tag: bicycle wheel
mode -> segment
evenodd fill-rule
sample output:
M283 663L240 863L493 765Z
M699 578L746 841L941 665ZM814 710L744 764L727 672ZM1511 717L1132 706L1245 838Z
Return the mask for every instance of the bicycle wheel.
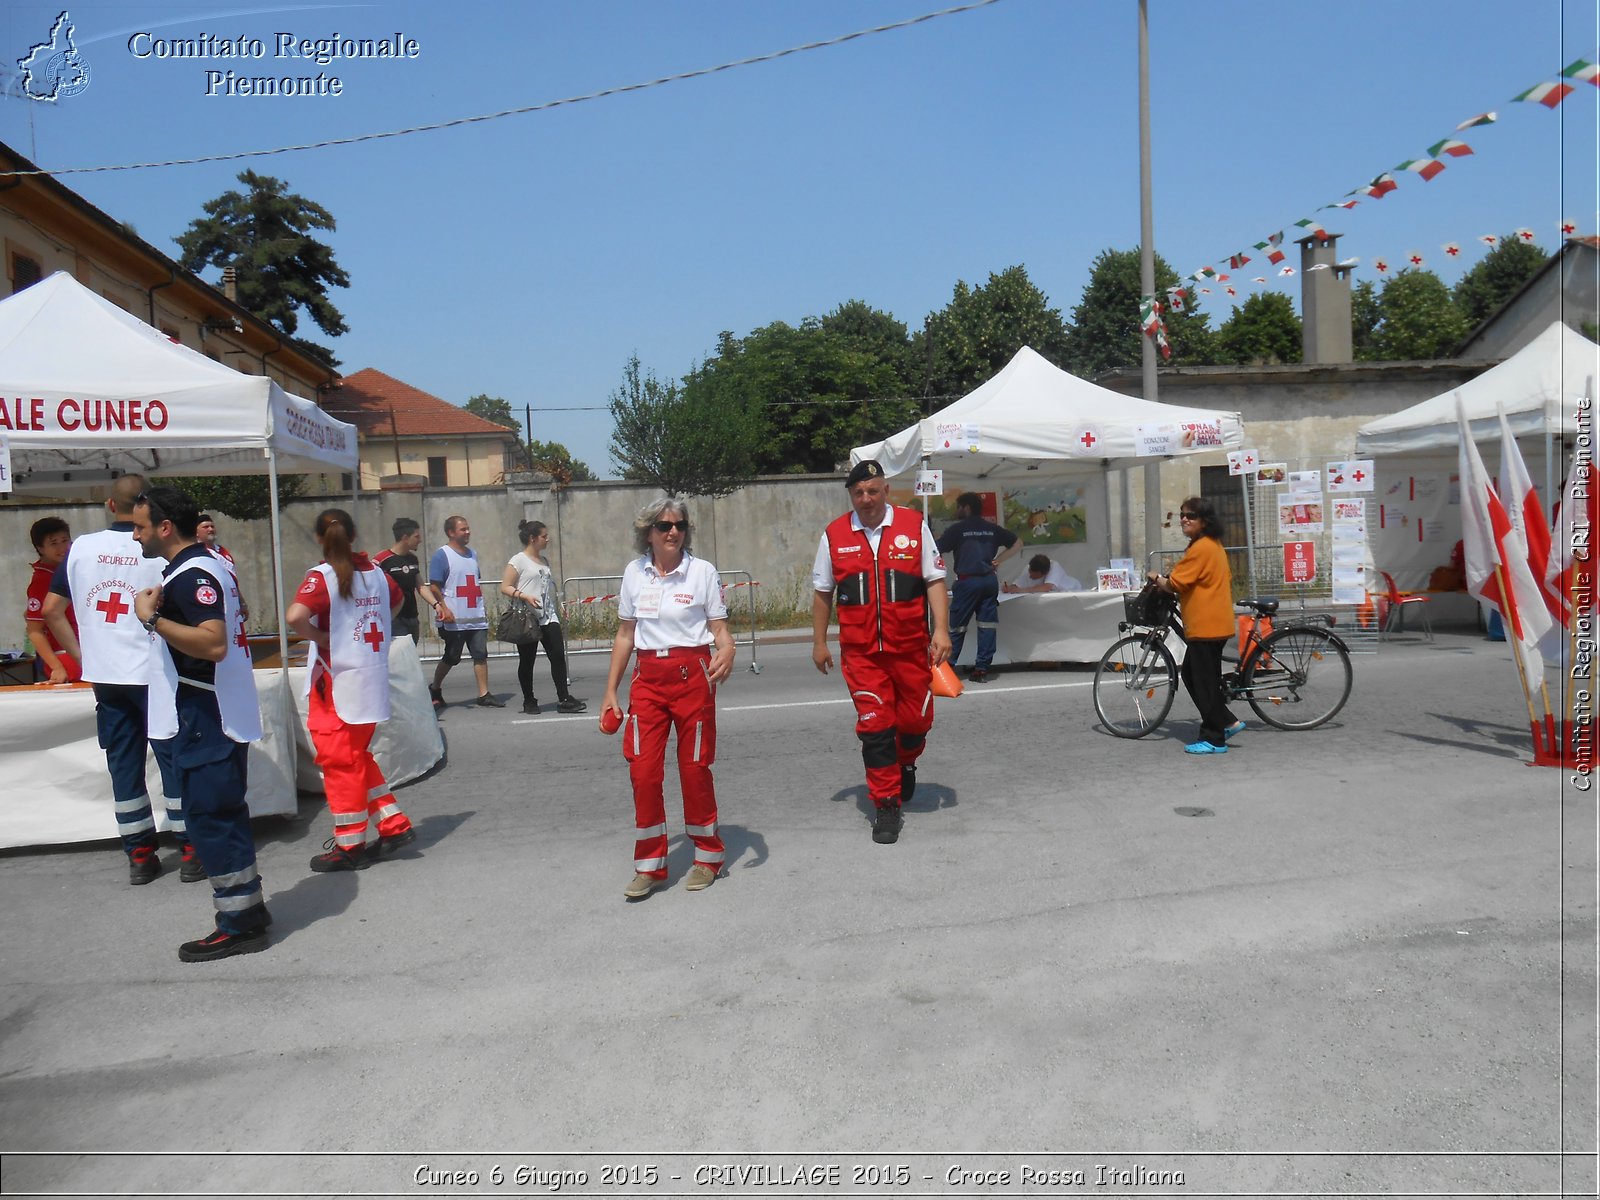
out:
M1319 629L1301 626L1282 629L1265 639L1244 668L1240 685L1251 708L1267 723L1283 730L1308 730L1324 724L1340 711L1352 690L1353 671L1347 651L1333 636Z
M1096 668L1093 688L1096 711L1104 727L1119 738L1143 737L1162 723L1173 704L1178 674L1174 659L1164 643L1150 634L1126 636L1109 647Z

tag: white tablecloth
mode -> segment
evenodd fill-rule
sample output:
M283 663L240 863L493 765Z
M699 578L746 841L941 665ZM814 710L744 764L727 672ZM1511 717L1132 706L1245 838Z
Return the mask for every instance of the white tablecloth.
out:
M1117 627L1124 614L1123 593L1058 593L1001 595L995 664L1034 662L1098 662L1108 647L1120 636ZM969 627L959 664L975 662L977 626L975 616Z
M0 687L0 760L7 766L10 796L0 807L0 847L64 844L117 837L109 779L96 731L93 691L85 684L66 688ZM294 814L297 807L296 786L320 794L322 790L304 721L303 668L291 669L287 685L280 669L254 671L263 724L263 739L250 747L247 800L252 816ZM397 785L422 775L443 757L443 745L414 643L408 637L394 640L390 655L393 716L374 737L373 752L389 783ZM166 827L159 772L152 754L147 761L147 783L159 828ZM296 704L299 710L292 750L288 725Z

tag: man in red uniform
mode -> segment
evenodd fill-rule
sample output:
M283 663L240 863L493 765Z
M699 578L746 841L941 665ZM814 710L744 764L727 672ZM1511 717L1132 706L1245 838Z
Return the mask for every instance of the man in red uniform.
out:
M54 574L65 559L71 544L70 530L66 521L58 517L45 517L33 523L30 530L31 541L38 557L32 565L32 574L27 590L25 625L27 634L36 656L35 676L52 684L75 682L81 678L81 668L77 660L62 647L45 622L44 607ZM68 612L74 634L76 630L75 618Z
M915 792L915 767L934 719L929 669L949 659L948 596L944 565L921 513L888 505L888 486L880 463L870 460L858 464L846 479L853 511L829 523L822 536L813 569L813 662L825 675L834 664L826 640L831 601L837 599L842 672L855 706L869 795L876 809L872 840L884 844L896 842L902 826L901 806Z

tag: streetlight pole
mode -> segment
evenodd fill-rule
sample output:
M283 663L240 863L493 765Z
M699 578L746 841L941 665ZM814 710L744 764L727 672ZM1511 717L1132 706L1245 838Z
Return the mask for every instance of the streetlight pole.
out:
M1138 0L1138 112L1140 149L1141 295L1154 297L1156 290L1154 256L1148 45L1148 0ZM1145 548L1147 556L1161 546L1162 506L1159 461L1146 463L1144 470ZM1149 401L1157 401L1157 348L1154 340L1141 331L1142 396Z

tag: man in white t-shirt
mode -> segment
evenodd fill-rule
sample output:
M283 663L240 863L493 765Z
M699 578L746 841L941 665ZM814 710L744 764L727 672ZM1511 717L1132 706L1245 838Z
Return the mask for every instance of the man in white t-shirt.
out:
M1044 554L1035 554L1029 561L1026 567L1014 582L1003 585L1002 591L1008 594L1021 594L1063 592L1080 592L1085 590L1080 581L1070 575L1057 563Z

